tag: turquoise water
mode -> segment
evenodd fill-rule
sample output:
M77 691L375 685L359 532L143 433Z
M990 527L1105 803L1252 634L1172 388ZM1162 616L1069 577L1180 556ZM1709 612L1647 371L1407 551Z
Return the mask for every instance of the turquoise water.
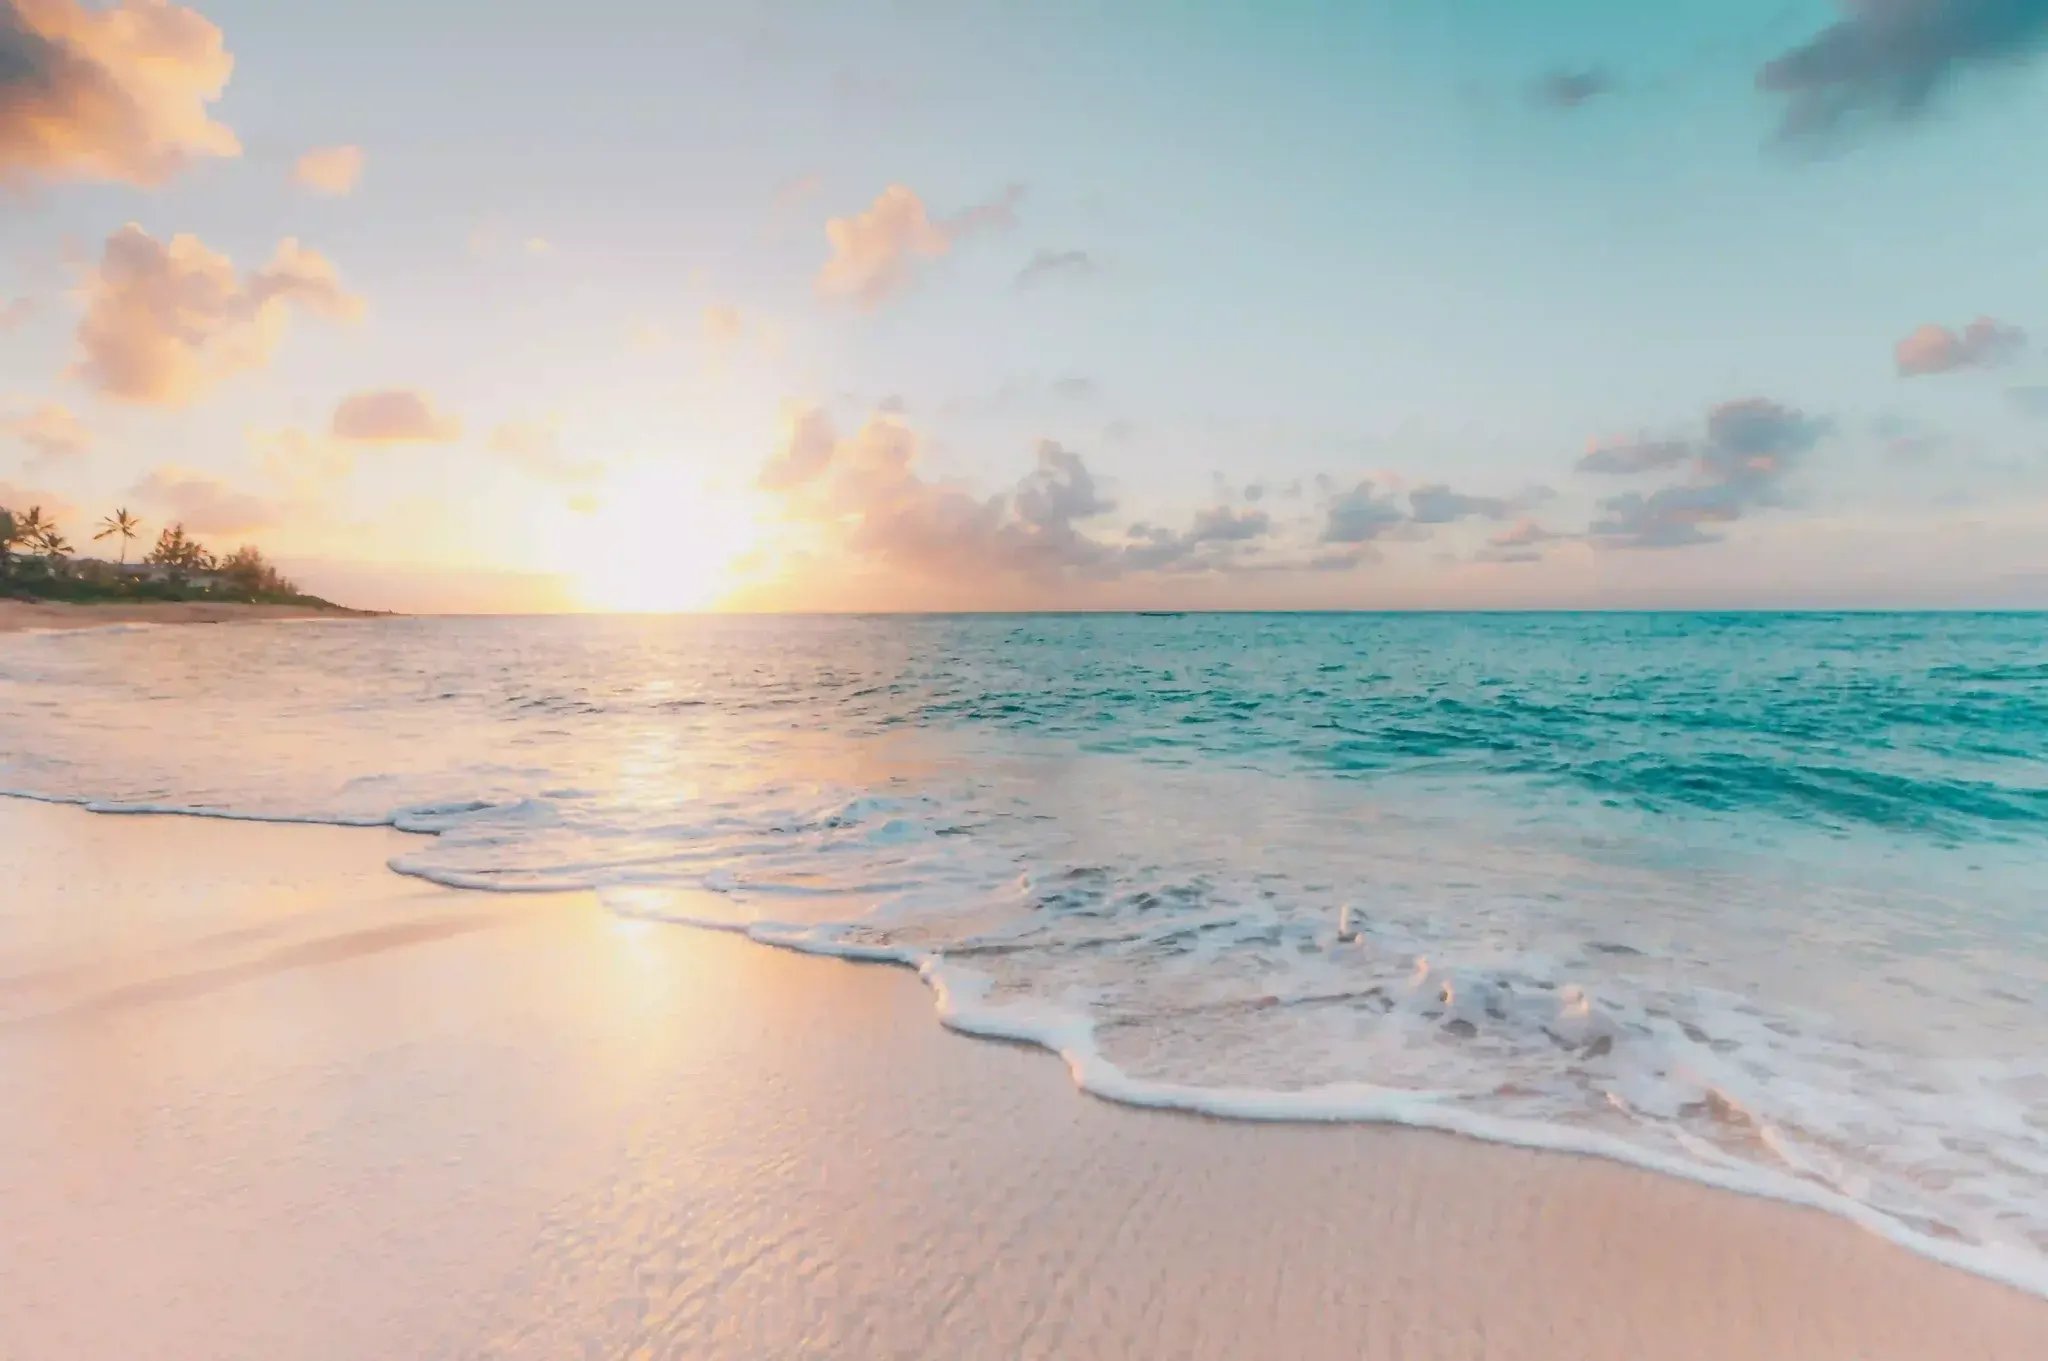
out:
M1045 1043L1100 1095L1242 1117L1395 1120L1601 1154L1834 1210L1931 1254L2048 1292L2048 618L2022 615L1283 616L457 620L101 631L0 641L0 790L103 807L380 824L433 833L392 868L478 891L593 888L614 912L747 932L763 942L919 966L948 1024Z

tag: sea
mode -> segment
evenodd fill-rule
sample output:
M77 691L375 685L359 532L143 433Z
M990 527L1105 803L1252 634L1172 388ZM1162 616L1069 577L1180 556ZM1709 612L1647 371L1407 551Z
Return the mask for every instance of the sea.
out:
M390 870L475 892L591 891L611 913L918 971L940 1024L1050 1049L1088 1094L1244 1121L1381 1121L1599 1157L1835 1213L1933 1258L2048 1295L2048 617L2038 615L1621 613L452 618L101 629L0 638L0 792L98 810L391 827L420 834Z

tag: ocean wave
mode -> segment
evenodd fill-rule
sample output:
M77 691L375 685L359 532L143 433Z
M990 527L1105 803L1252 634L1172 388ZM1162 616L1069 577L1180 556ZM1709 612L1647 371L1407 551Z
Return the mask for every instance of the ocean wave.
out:
M720 623L389 621L314 632L164 630L0 648L0 789L106 812L390 826L422 836L390 868L469 891L594 891L613 912L744 933L765 944L918 968L948 1026L1046 1046L1097 1096L1237 1118L1383 1120L1607 1157L1840 1213L1934 1257L2048 1293L2048 1081L2037 1018L2048 999L2048 926L2036 908L2048 797L2048 677L2032 675L2030 633L2001 619L1362 621L1188 618Z

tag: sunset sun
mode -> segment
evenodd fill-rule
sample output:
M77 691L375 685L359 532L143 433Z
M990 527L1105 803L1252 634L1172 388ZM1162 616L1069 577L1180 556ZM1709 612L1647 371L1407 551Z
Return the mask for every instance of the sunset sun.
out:
M731 564L755 546L757 531L746 507L735 498L707 496L694 469L652 464L622 468L606 485L587 514L573 514L566 537L575 549L569 568L578 600L588 609L617 613L667 613L712 610L735 585Z

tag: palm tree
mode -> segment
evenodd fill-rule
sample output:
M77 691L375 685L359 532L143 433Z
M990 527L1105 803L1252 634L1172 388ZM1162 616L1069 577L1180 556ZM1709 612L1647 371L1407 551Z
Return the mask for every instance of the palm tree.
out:
M44 516L40 506L33 506L15 517L15 538L25 546L34 546L45 533L54 531L54 523Z
M18 523L13 513L0 507L0 581L11 574L12 558L12 549L22 542L18 527Z
M54 522L45 517L40 506L33 506L13 517L13 542L44 555L45 560L40 564L46 572L52 565L48 560L69 551L69 545L58 532Z
M118 535L121 541L120 563L124 566L129 542L136 538L140 521L125 508L119 508L114 514L103 519L100 530L93 537L95 542Z

